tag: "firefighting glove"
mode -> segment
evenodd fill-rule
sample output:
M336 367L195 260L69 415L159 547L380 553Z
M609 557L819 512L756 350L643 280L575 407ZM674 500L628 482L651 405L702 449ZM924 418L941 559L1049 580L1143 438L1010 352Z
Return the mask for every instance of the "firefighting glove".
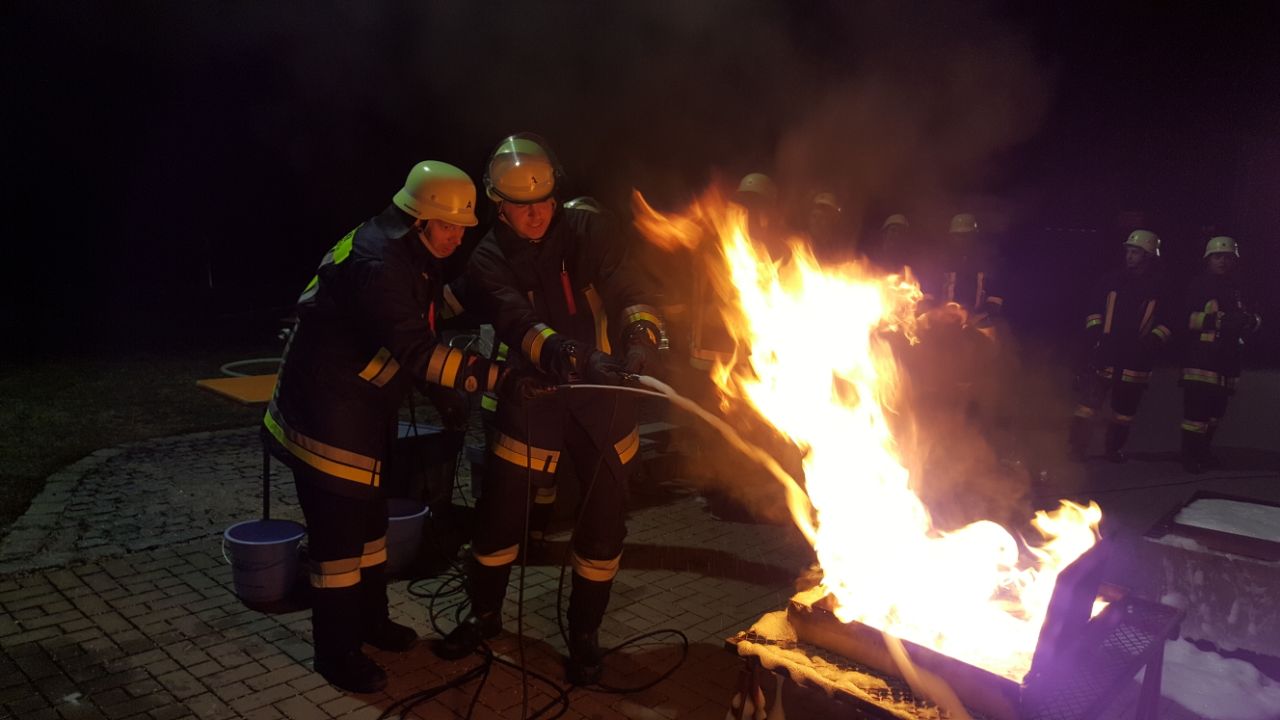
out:
M466 428L469 406L466 394L454 388L431 384L427 384L424 389L424 393L441 418L441 423L447 430L461 430Z
M1223 313L1220 322L1221 334L1231 337L1237 338L1253 330L1256 318L1252 314L1240 311Z
M540 374L514 368L508 368L501 374L496 391L500 397L517 397L524 400L531 400L551 394L555 392L554 386L545 381L545 376Z
M612 356L599 350L592 350L586 360L584 376L588 383L607 385L622 385L625 368Z
M658 348L657 339L652 330L639 323L635 323L627 334L627 347L624 366L626 373L637 375L645 375L658 376L661 370L661 358Z

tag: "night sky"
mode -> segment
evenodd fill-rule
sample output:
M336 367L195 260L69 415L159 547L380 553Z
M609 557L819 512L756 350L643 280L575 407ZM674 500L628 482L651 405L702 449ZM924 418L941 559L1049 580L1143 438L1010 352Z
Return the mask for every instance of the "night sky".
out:
M953 212L975 211L998 236L1012 277L1011 312L1028 335L1068 335L1089 274L1118 258L1122 212L1137 213L1165 240L1167 269L1179 286L1191 275L1209 234L1234 234L1273 328L1280 320L1275 274L1280 266L1280 12L1268 4L1167 3L1159 10L1078 3L726 2L260 2L5 2L0 32L5 74L5 190L8 210L5 335L30 354L269 335L327 248L353 226L384 208L415 160L446 159L480 177L488 150L506 134L528 129L548 137L569 171L573 193L592 193L622 212L631 187L672 208L712 180L761 169L776 176L793 204L822 187L841 194L851 234L866 233L891 212L906 212L921 232L940 233ZM1271 359L1280 359L1274 331L1262 346Z

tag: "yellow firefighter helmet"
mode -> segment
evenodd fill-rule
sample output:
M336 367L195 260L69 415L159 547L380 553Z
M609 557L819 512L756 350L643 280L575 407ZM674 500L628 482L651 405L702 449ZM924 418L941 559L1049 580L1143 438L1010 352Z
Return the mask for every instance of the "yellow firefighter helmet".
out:
M751 196L755 196L766 201L770 204L776 203L778 195L777 187L770 177L762 173L754 172L746 175L741 179L737 191L738 196L745 199Z
M476 188L470 177L458 167L439 161L424 161L416 164L409 173L402 189L393 196L393 203L403 211L420 220L437 219L458 225L470 227L479 224L474 209L476 201Z
M978 230L978 224L975 216L969 213L961 213L951 217L949 232L953 234L964 234L973 233Z
M504 139L495 149L490 156L484 178L486 193L491 200L527 204L539 202L552 196L561 173L557 161L544 140L529 134L518 134Z
M891 227L899 227L903 229L909 228L909 223L905 215L901 214L892 214L886 219L882 225L882 230L887 230Z
M1215 236L1207 242L1204 254L1205 258L1217 253L1229 253L1238 258L1239 254L1238 244L1233 238L1226 236Z
M1160 250L1161 240L1155 233L1144 229L1139 229L1130 233L1124 245L1140 248L1149 254L1156 257L1160 256Z

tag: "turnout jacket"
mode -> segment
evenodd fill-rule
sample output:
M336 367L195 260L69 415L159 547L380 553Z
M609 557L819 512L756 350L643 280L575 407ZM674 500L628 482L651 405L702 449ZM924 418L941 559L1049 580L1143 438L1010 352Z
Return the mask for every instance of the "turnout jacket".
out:
M399 407L415 382L459 386L468 377L469 363L463 352L438 344L435 328L437 310L442 305L439 261L431 255L411 228L413 219L393 205L345 235L325 256L314 277L297 302L298 321L283 355L276 388L264 419L264 429L274 439L276 454L290 464L302 463L322 473L327 490L349 496L369 496L380 492L382 465L394 436Z
M1230 385L1240 376L1242 353L1246 337L1255 334L1261 326L1261 316L1253 311L1243 295L1242 288L1235 275L1216 275L1206 272L1195 277L1188 286L1185 296L1183 313L1188 331L1185 344L1183 380Z
M1089 298L1089 313L1085 319L1085 330L1095 350L1090 360L1097 372L1107 377L1123 371L1122 381L1147 383L1156 356L1172 337L1167 321L1170 312L1162 276L1154 267L1142 274L1136 274L1123 269L1111 272L1104 276Z
M511 356L520 356L538 370L549 371L552 354L560 342L571 339L584 345L622 356L627 328L638 322L662 326L650 292L637 271L628 265L621 229L610 215L589 207L561 208L541 240L535 243L520 237L506 223L496 222L474 250L466 270L467 307L477 306L481 320L493 322L497 339Z

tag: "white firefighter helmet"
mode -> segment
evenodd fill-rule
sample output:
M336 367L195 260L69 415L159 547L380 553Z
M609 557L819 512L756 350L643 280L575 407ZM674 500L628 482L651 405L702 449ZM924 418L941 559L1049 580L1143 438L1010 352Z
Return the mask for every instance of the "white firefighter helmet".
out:
M892 214L886 219L882 225L882 230L887 230L891 227L898 227L904 229L909 228L909 223L905 215L901 214Z
M519 204L536 203L551 197L562 174L558 163L546 143L542 139L530 134L518 134L504 139L490 155L484 179L486 193L493 201L507 201Z
M737 189L737 196L742 199L749 199L753 197L764 200L769 204L776 203L778 195L777 187L770 177L762 173L754 172L746 175L741 179Z
M1129 246L1140 248L1150 255L1156 257L1160 256L1160 251L1161 239L1153 232L1142 229L1132 231L1123 244Z
M1239 254L1238 244L1233 238L1226 236L1214 236L1207 242L1204 254L1205 258L1217 253L1229 253L1238 258Z
M393 203L403 211L420 220L436 219L467 227L479 224L474 209L476 201L476 188L470 177L458 167L439 161L424 161L416 164L409 173L402 189L393 196Z
M950 223L949 232L953 234L964 234L973 233L978 230L978 224L974 215L969 213L962 213L952 216Z
M835 195L830 192L819 192L813 197L812 204L815 208L823 208L835 213L841 213L842 209Z

